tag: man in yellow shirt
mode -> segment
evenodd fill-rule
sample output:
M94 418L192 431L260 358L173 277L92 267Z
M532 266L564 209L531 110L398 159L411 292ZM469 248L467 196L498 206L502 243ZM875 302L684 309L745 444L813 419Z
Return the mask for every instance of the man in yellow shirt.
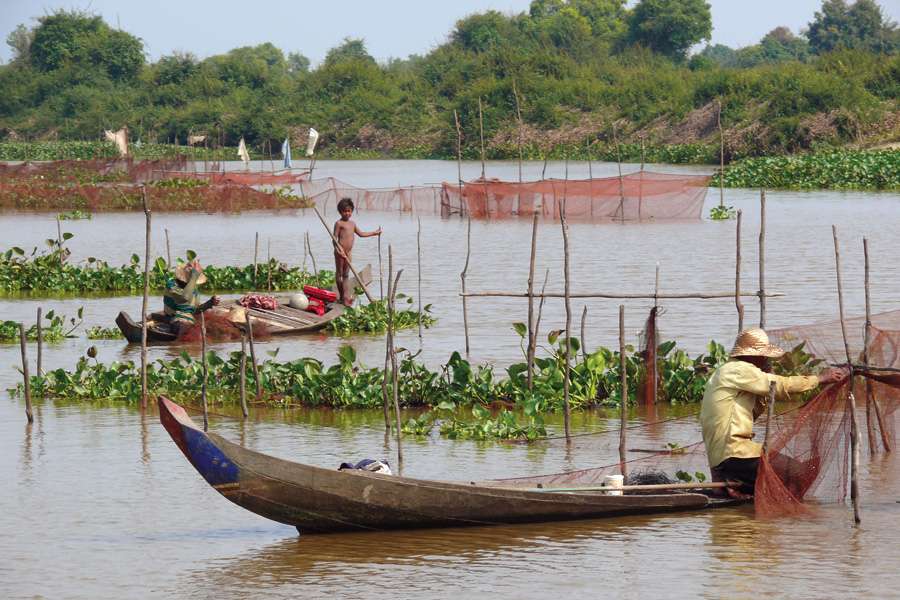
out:
M701 406L700 419L705 444L714 481L738 481L743 484L737 494L729 488L729 493L735 496L753 493L762 445L753 441L753 421L766 411L770 382L776 383L776 399L787 400L792 393L802 393L823 384L842 381L848 374L847 369L831 369L819 375L782 377L770 373L772 359L780 358L785 352L770 343L767 334L761 329L749 329L739 335L730 354L731 359L717 369L708 380ZM782 456L780 460L791 460Z

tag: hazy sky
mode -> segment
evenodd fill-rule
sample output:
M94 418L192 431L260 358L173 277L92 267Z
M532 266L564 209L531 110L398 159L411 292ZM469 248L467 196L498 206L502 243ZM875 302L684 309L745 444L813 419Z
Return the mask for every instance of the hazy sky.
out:
M0 0L0 33L4 39L18 23L33 24L33 18L58 9L85 9L102 15L106 21L142 38L151 61L177 50L192 52L201 58L237 47L271 42L286 52L299 51L316 63L320 62L329 48L336 46L346 37L363 37L371 54L378 60L424 53L445 40L456 20L469 14L492 9L508 13L526 11L531 0L379 0L337 0L311 2L300 0L142 0ZM710 0L714 27L711 42L737 47L755 43L767 32L779 25L786 25L796 32L805 27L821 4L821 0ZM893 21L900 20L900 0L880 0L885 12ZM5 62L10 59L11 50L3 42L0 57Z

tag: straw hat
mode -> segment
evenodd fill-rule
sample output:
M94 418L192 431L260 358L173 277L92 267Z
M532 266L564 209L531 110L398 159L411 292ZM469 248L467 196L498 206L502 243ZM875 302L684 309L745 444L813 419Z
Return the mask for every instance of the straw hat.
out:
M754 328L743 331L737 338L730 354L731 357L748 356L759 356L771 358L778 358L786 353L782 349L770 343L768 336L764 330L758 328Z
M182 263L176 266L174 271L176 280L186 282L190 279L191 271L198 270L201 274L197 281L197 284L203 284L207 281L207 277L202 272L202 268L198 260L186 263Z

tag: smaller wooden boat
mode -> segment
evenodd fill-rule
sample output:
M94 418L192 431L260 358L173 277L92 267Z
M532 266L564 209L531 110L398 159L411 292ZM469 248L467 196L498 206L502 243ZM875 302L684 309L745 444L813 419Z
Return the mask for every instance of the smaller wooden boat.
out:
M234 503L258 515L296 527L301 532L329 532L402 529L544 522L705 509L734 503L726 500L716 500L700 493L682 492L613 495L600 491L560 491L521 486L516 488L505 482L459 483L418 479L353 470L328 469L284 460L247 449L215 434L205 432L193 422L181 406L160 395L158 401L161 423L190 462L214 489Z
M177 335L165 327L163 313L152 313L148 319L147 338L148 342L171 342L176 340ZM142 339L142 323L135 323L126 312L120 311L115 321L115 323L129 343L141 343Z

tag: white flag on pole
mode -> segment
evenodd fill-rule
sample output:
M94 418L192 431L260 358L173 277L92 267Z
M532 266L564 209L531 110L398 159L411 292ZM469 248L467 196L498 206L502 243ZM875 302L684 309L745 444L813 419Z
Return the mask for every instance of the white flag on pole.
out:
M245 164L245 166L249 164L250 158L243 136L242 138L241 136L237 152L238 156Z
M313 128L309 128L309 134L308 141L306 151L306 156L313 156L316 144L319 138L319 133Z

